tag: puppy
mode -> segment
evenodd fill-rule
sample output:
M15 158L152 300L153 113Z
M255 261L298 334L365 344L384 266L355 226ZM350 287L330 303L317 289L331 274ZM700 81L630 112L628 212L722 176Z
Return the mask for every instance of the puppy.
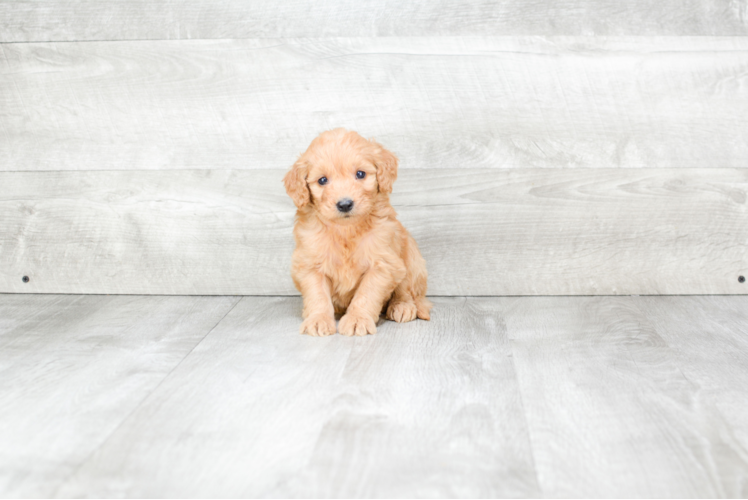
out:
M380 313L386 311L386 318L402 323L419 318L429 321L432 304L425 298L427 287L426 265L413 238L397 219L389 199L397 173L398 160L393 154L374 141L366 140L355 132L339 128L322 133L316 137L284 177L285 188L297 207L294 231L296 246L292 259L292 278L303 299L303 322L299 332L314 336L326 336L336 333L335 313L340 315L339 332L346 336L374 334Z

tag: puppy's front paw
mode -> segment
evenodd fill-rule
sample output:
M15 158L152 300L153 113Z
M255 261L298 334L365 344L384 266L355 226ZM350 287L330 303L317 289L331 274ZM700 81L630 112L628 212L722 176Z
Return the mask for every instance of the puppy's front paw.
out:
M349 312L340 319L339 326L339 333L348 336L363 336L376 333L376 325L372 318L368 316L352 313Z
M399 323L412 321L416 318L417 310L416 306L414 302L405 302L399 301L397 302L392 302L388 307L386 315L387 319L395 321Z
M334 317L321 314L309 316L303 323L300 328L300 333L312 336L327 336L335 334L336 328Z

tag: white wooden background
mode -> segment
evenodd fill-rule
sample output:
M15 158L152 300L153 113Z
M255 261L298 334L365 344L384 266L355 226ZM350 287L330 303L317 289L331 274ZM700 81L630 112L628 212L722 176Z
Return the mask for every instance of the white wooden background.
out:
M358 38L38 43L0 44L0 133L0 170L216 169L287 168L319 131L344 125L379 140L399 155L403 168L482 168L745 167L748 156L748 37L552 37L410 37L406 38Z
M405 225L412 230L429 264L431 295L747 293L737 277L748 273L748 0L664 2L565 1L540 5L523 2L359 2L355 8L340 2L175 2L1 1L0 13L0 292L207 294L294 294L289 275L293 207L279 183L285 170L319 131L342 125L379 140L402 158L393 200Z
M163 0L1 0L0 17L3 21L0 42L99 40L257 38L336 36L559 35L748 35L748 8L743 0L561 0L544 2L521 0L436 0L432 1L372 0L291 0L280 2L273 0L193 0L186 2Z

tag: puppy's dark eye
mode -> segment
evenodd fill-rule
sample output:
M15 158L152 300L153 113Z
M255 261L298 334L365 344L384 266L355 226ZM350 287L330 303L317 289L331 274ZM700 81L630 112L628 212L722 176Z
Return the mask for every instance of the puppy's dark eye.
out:
M323 185L327 184L328 180L326 177L321 177L318 181L319 184L322 185Z
M356 174L357 179L361 179L365 178L366 174L366 172L359 170Z

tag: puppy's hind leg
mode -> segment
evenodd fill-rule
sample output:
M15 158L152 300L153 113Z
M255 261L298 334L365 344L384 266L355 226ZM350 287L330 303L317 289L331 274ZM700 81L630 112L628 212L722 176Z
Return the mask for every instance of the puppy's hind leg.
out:
M431 302L424 296L420 296L413 298L410 293L398 294L396 291L389 303L386 314L387 319L399 322L408 322L418 318L424 320L430 320L430 311L433 306Z
M427 287L427 277L426 264L418 249L416 243L406 230L404 234L403 257L407 270L406 276L396 288L387 310L387 318L399 322L411 321L418 318L429 321L432 303L425 298Z
M388 304L386 314L386 318L399 323L413 321L417 316L417 306L405 283L401 282L395 290Z
M433 305L425 296L420 296L415 299L416 310L417 312L416 314L419 319L426 320L430 320L430 311Z

